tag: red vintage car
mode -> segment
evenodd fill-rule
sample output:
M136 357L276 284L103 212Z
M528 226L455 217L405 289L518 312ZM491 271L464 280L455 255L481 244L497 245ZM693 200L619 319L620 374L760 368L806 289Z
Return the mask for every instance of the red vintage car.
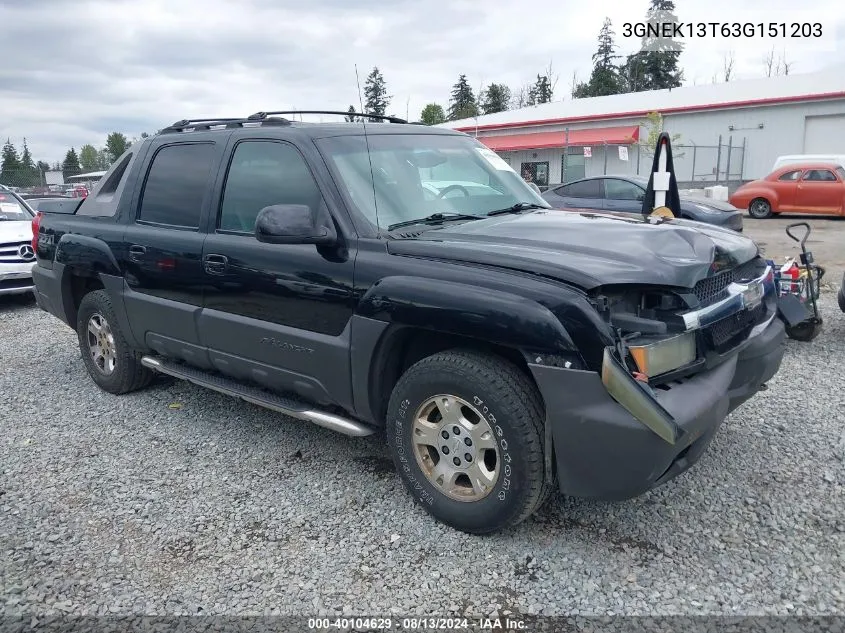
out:
M762 179L753 181L739 187L729 199L730 203L739 209L747 209L750 216L757 219L770 217L774 214L785 213L829 215L845 216L845 170L842 166L830 163L802 163L783 166Z

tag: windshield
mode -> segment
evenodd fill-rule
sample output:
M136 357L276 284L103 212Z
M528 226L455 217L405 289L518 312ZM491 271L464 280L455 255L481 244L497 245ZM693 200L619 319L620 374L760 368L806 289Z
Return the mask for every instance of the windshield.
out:
M9 192L0 191L0 221L30 221L33 216L25 206L14 195Z
M367 220L381 230L395 224L439 214L462 214L482 217L488 213L522 203L548 208L548 204L499 156L470 137L427 134L374 134L365 139L363 135L324 138L316 141L334 174L342 183L349 200ZM368 160L367 142L369 142L370 155Z

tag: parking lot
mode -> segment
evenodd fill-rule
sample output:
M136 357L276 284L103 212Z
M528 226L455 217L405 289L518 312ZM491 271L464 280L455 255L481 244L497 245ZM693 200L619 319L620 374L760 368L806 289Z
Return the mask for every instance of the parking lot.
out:
M611 614L845 614L845 517L842 504L845 473L845 320L829 290L820 301L826 327L812 344L792 341L780 372L765 390L732 414L697 467L663 487L630 502L604 503L555 497L543 511L511 532L482 538L465 535L438 524L412 504L388 460L382 437L350 439L188 384L161 379L149 390L118 398L99 391L83 370L74 332L27 301L4 299L0 302L0 411L0 582L6 613L291 614ZM829 282L838 281L845 267L845 221L813 220L812 247L820 264L829 266ZM746 220L746 229L777 262L797 249L782 232L787 220Z

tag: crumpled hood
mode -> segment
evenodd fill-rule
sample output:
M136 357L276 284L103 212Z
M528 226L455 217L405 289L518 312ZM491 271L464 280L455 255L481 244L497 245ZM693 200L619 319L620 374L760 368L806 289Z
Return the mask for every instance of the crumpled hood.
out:
M740 211L728 202L705 198L689 196L680 196L681 203L697 204L721 211L728 211L735 212Z
M5 243L27 241L32 239L32 228L31 221L0 220L0 243Z
M517 215L505 215L433 228L412 239L400 239L387 242L390 254L440 259L507 268L541 275L571 283L587 290L607 284L648 284L690 287L713 272L714 261L732 266L744 263L757 255L757 245L750 239L727 229L681 220L661 221L596 213L539 210Z

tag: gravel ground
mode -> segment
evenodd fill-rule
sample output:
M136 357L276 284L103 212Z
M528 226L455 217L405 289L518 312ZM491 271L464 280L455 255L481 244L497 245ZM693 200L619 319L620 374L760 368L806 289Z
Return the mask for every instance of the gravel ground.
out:
M184 383L163 380L144 392L116 398L98 390L84 372L73 331L26 302L0 301L0 412L0 614L152 614L508 614L845 614L845 519L843 515L845 472L845 319L829 292L821 301L827 329L813 344L791 342L783 368L770 387L734 413L695 469L634 502L602 503L560 498L511 533L472 538L437 524L409 501L378 438L350 439Z

